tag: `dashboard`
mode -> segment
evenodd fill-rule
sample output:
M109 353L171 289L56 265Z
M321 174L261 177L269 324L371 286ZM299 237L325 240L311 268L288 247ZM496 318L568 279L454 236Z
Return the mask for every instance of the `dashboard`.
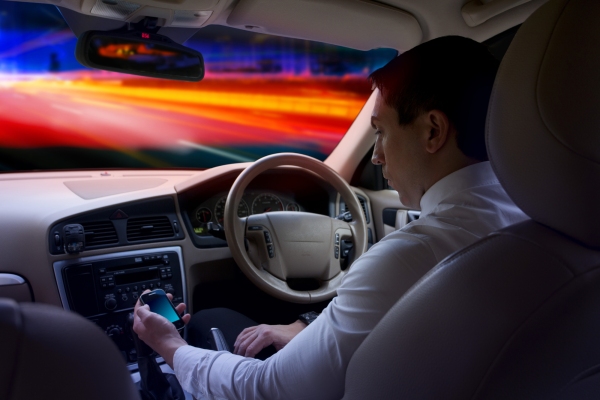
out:
M336 199L337 193L330 184L324 181L319 177L303 170L287 168L270 170L256 177L247 188L238 207L238 216L242 218L250 215L281 211L306 212L330 216L336 216ZM186 190L179 193L178 198L183 217L183 221L191 239L197 248L227 247L226 241L214 236L209 230L209 223L222 225L223 221L225 204L229 190L237 177L237 174L221 175L216 179L193 186Z
M12 285L0 285L0 295L55 305L78 312L94 322L116 341L126 361L133 362L131 343L124 339L127 329L127 318L142 290L160 287L173 294L175 302L186 302L194 312L194 304L207 287L219 288L220 281L229 286L238 271L226 241L212 235L205 229L208 222L221 223L226 198L233 183L246 165L233 164L202 171L101 171L12 174L0 176L0 199L4 205L0 212L0 217L6 229L0 229L0 251L3 255L1 274L14 277ZM343 200L329 183L311 172L296 167L280 167L262 173L247 186L238 210L239 217L266 212L304 212L334 217L343 209ZM85 247L77 252L66 251L68 226L78 226L85 239Z
M238 207L238 217L242 218L250 215L261 214L266 212L289 211L295 212L302 211L306 211L307 208L298 203L293 193L282 193L276 190L264 191L255 191L245 192L241 201ZM223 225L225 204L227 199L227 192L222 192L199 204L196 208L192 210L192 215L189 215L194 234L201 236L210 236L208 228L208 222Z

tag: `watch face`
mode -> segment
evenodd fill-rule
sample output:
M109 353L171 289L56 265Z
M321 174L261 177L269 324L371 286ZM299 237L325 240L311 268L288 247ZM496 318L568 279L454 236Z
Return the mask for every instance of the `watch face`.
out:
M300 320L308 325L309 325L315 320L316 320L319 315L319 314L313 311L306 313L300 315L299 318Z

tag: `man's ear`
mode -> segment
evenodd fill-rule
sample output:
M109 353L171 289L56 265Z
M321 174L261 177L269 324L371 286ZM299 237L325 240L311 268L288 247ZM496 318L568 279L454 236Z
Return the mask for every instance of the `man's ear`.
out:
M433 154L439 151L448 141L450 136L451 125L447 116L444 112L437 110L432 110L426 113L426 124L428 125L429 133L426 143L426 151Z

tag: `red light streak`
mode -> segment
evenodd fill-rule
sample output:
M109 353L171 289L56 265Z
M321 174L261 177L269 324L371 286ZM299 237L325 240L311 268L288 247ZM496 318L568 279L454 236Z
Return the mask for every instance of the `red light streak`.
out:
M192 89L184 90L167 82L164 87L154 87L155 80L138 81L132 86L125 77L105 82L80 78L64 82L47 80L12 83L0 89L0 147L33 148L60 146L107 149L114 149L125 152L129 149L180 149L182 141L220 147L251 145L270 145L314 149L327 154L335 147L360 110L369 94L340 89L339 83L313 82L310 91L304 86L300 89L290 81L252 83L248 81L207 82ZM260 87L260 97L256 97L257 86Z

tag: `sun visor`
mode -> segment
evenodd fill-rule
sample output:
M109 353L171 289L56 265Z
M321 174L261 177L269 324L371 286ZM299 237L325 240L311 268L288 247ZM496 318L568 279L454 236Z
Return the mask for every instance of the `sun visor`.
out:
M396 8L362 0L329 0L325 1L307 0L241 0L232 11L227 20L228 25L243 29L282 36L318 41L363 50L378 48L392 48L404 52L420 43L423 37L421 28L414 16Z

